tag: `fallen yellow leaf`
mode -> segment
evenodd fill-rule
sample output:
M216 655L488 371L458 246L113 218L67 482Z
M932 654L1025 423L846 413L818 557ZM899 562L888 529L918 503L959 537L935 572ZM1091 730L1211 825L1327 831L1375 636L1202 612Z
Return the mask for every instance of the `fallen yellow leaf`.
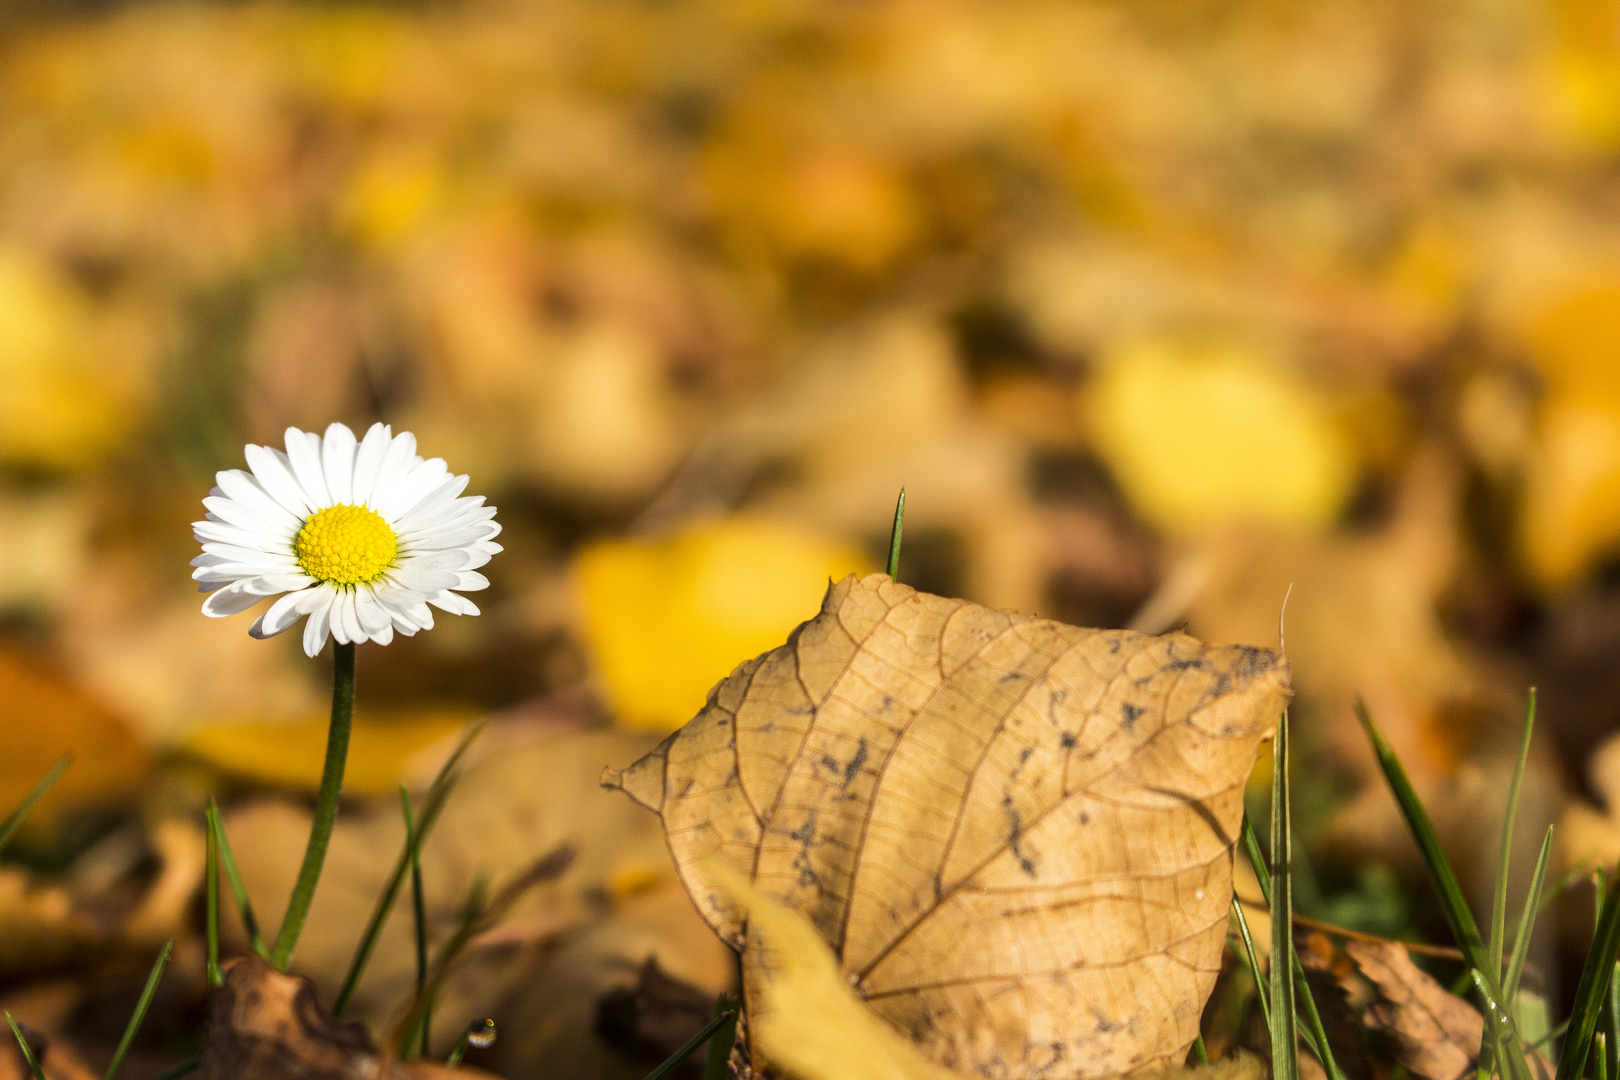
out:
M858 554L829 539L790 524L755 518L738 517L702 524L664 540L607 540L586 548L576 567L583 597L586 634L617 716L625 723L642 729L673 730L700 708L710 687L732 669L738 657L752 655L780 641L816 602L830 580L862 568Z
M1098 447L1137 509L1154 523L1173 532L1188 533L1237 519L1312 530L1330 524L1350 492L1355 473L1347 443L1310 387L1254 349L1236 343L1147 336L1119 348L1104 359L1088 401Z
M225 772L259 782L314 792L319 786L330 719L325 715L291 723L253 722L222 723L200 729L189 737L181 749ZM345 791L358 795L379 795L393 792L418 752L463 728L473 714L448 710L393 716L367 714L356 710L344 780Z

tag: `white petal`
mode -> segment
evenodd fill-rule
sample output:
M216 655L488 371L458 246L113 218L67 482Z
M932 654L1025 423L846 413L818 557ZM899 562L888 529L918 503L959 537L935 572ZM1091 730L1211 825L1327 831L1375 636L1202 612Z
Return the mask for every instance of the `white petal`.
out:
M421 593L430 595L455 586L457 579L455 572L441 570L421 569L405 566L390 571L390 578L399 585Z
M333 502L337 504L349 504L353 502L352 495L354 468L357 449L356 439L352 431L343 423L332 423L326 430L321 450L323 469L327 488Z
M311 591L313 602L309 602L308 620L304 629L303 644L305 654L312 658L318 655L323 647L329 631L332 606L337 594L335 589L329 585L324 585L318 589Z
M463 591L478 591L488 588L490 583L486 577L480 573L469 571L457 572L458 583L454 588Z
M211 515L224 522L251 532L290 538L296 534L298 527L294 519L282 511L273 518L254 506L225 496L211 496L203 498L203 503Z
M294 475L305 493L312 509L333 505L335 501L331 496L326 482L322 465L322 442L319 436L289 426L285 433L287 455Z
M292 541L290 537L261 531L257 532L224 522L203 521L193 523L194 537L200 542L213 541L251 550L258 550L288 554L292 553Z
M344 590L334 608L334 626L337 619L341 619L344 631L349 642L356 644L366 639L366 634L356 614L356 594L354 590Z
M252 637L263 639L277 635L289 628L303 614L298 608L305 595L301 592L291 592L276 600L267 611L256 620L249 632Z
M456 570L464 568L470 560L470 554L464 547L445 550L429 550L418 553L410 552L400 559L399 568L409 570Z
M419 624L408 614L409 605L395 603L379 595L379 602L391 620L396 629L408 636L414 635L419 628Z
M476 547L468 548L469 561L460 569L465 571L478 569L489 562L492 554L482 547Z
M403 432L391 441L384 454L368 505L382 514L382 505L389 500L403 480L415 460L416 440L411 432Z
M464 549L489 535L488 524L479 524L468 528L427 537L416 538L404 543L412 554L448 550Z
M374 590L380 601L391 606L398 607L402 609L425 602L427 594L419 591L404 588L397 585L385 584L373 586Z
M251 509L265 518L295 529L302 528L303 516L280 503L253 474L242 470L227 470L216 473L216 482L224 496Z
M390 427L379 422L373 424L359 444L355 459L351 494L353 503L357 505L369 505L385 454L391 441Z
M412 528L418 519L427 520L437 516L453 506L461 492L465 490L470 480L468 474L449 476L430 488L417 502L402 513L400 517L401 528Z
M277 573L263 575L262 580L272 587L275 592L304 590L316 583L316 579L301 573Z
M272 448L249 444L245 449L245 455L255 477L270 496L287 511L303 521L314 509L295 477L285 454Z
M406 524L406 513L421 502L425 497L446 481L448 470L443 459L437 458L414 463L408 472L386 492L380 492L382 502L376 509L387 519Z
M257 565L282 567L291 570L297 570L297 559L289 552L280 554L256 548L250 548L214 541L205 541L202 548L205 554L224 556L228 561L249 563Z
M356 617L365 637L373 638L385 627L389 626L389 615L369 588L362 587L355 590L354 604Z
M252 593L260 597L276 595L287 590L277 585L277 578L268 576L257 576L240 579L238 583L244 591Z
M238 581L211 593L202 605L202 613L210 617L224 617L244 611L263 599L264 594L251 591L247 586L252 579L246 581Z
M391 643L394 636L394 628L392 622L385 618L385 620L380 630L372 634L372 638L378 645L385 646Z
M443 591L429 598L429 603L453 614L475 616L480 614L479 609L469 600L453 592Z

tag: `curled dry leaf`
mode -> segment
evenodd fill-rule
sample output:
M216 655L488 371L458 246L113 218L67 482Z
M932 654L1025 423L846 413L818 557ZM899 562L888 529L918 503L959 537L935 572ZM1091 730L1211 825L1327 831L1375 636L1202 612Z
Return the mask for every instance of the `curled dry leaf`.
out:
M834 584L818 617L800 627L784 646L744 664L716 689L699 716L631 768L603 779L660 813L677 866L704 917L720 936L742 952L749 1013L758 1023L770 964L750 943L742 913L706 869L716 858L770 897L805 915L831 949L855 993L933 1061L963 1073L1059 1078L1106 1077L1183 1059L1219 969L1243 785L1288 693L1286 664L1266 649L1209 646L1187 636L1087 630L929 595L872 575ZM751 1042L756 1072L764 1058Z
M233 961L228 965L224 984L210 991L210 1023L201 1058L201 1080L349 1080L354 1077L368 1077L374 1080L471 1080L490 1075L466 1066L456 1071L423 1061L401 1062L379 1050L362 1024L335 1020L320 1007L310 980L283 974L253 955Z
M1452 994L1414 964L1405 948L1394 942L1351 942L1343 948L1374 988L1376 996L1367 1006L1363 1019L1368 1029L1388 1036L1396 1061L1420 1080L1456 1080L1474 1071L1484 1029L1484 1019L1474 1007ZM1532 1054L1532 1065L1538 1077L1551 1077L1550 1064L1538 1054Z

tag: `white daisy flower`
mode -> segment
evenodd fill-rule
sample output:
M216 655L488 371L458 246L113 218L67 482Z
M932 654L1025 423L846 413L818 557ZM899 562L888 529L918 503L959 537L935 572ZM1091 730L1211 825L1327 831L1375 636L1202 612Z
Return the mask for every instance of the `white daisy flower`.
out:
M247 470L218 472L217 485L204 500L207 519L193 524L204 553L192 561L200 590L211 594L201 607L206 616L221 617L241 612L264 598L284 593L250 627L250 635L263 639L282 632L306 615L303 649L314 658L330 634L338 643L390 642L396 630L408 636L433 626L432 606L456 614L478 615L478 607L457 592L485 589L489 581L477 571L502 547L492 541L501 529L482 497L460 497L469 477L450 474L445 461L417 456L415 436L375 423L360 442L346 425L333 423L323 436L289 427L284 451L257 445L246 446Z

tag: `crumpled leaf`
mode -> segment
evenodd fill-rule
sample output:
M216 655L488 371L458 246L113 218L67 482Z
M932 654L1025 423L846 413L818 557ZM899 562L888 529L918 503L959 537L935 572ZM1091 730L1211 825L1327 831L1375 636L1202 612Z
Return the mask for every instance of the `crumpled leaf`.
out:
M651 755L605 780L660 814L678 867L705 920L742 954L751 1012L769 975L768 961L748 944L743 915L704 867L716 857L770 897L807 916L835 953L856 994L932 1060L958 1071L1070 1077L1109 1076L1182 1060L1219 969L1244 781L1287 696L1287 665L1269 650L1115 631L1086 630L917 592L880 575L845 579L829 589L820 615L795 631L786 645L744 664L712 692L708 707Z
M1350 941L1343 948L1374 988L1377 996L1366 1007L1363 1020L1368 1029L1388 1036L1397 1062L1421 1080L1458 1080L1474 1071L1484 1029L1483 1017L1471 1004L1453 995L1413 963L1406 949L1396 942ZM1552 1064L1538 1053L1529 1055L1533 1073L1543 1078L1552 1076Z
M254 955L234 960L227 966L224 984L209 991L210 1024L201 1055L201 1080L348 1080L359 1075L380 1080L448 1080L457 1076L474 1080L491 1075L467 1066L454 1070L426 1061L402 1062L379 1050L362 1024L336 1021L319 1006L311 981L281 973Z

